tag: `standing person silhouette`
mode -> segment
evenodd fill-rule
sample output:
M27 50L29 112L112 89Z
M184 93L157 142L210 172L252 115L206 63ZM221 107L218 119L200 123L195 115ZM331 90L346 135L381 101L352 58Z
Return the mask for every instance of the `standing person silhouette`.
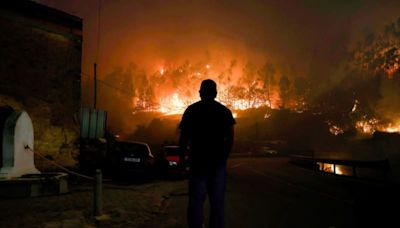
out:
M220 103L214 100L217 94L217 85L213 80L207 79L201 82L200 93L201 100L189 106L185 111L183 115L179 126L180 130L180 136L179 143L181 150L181 158L183 158L185 150L189 148L189 163L190 167L189 176L189 197L187 211L187 216L189 228L199 228L203 227L204 221L204 203L208 194L210 205L209 228L224 228L224 201L226 182L226 166L228 156L232 148L234 135L234 124L236 123L230 110Z

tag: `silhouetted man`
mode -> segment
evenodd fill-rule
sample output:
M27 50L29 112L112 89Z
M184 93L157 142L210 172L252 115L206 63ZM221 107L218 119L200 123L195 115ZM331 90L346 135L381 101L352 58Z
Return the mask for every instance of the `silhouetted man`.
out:
M214 100L217 94L216 83L212 80L208 79L201 82L200 93L201 100L189 106L185 111L179 126L181 131L179 143L181 150L181 158L184 158L184 150L189 149L189 163L190 167L189 180L189 199L187 211L188 224L190 228L198 228L203 227L203 208L205 200L208 194L210 205L210 210L209 227L214 228L220 228L224 227L224 200L226 181L226 165L228 156L232 148L233 142L235 121L230 110L220 103Z

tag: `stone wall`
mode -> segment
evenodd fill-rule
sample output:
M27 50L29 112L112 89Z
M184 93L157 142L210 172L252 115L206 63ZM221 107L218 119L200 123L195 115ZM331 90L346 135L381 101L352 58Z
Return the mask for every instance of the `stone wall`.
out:
M34 147L35 151L68 167L72 167L76 165L79 148L77 144L79 135L79 124L78 117L80 106L81 89L80 84L82 38L80 34L67 29L55 21L45 21L26 16L4 9L0 9L0 106L9 105L17 110L26 110L33 122L35 142ZM54 168L49 163L35 155L36 166L41 170Z

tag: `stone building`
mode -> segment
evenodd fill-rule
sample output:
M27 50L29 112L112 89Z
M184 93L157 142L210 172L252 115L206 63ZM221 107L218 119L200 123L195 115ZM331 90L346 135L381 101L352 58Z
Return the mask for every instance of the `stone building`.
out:
M78 139L79 135L79 122L78 118L81 99L81 66L82 44L82 19L58 10L27 0L20 0L14 1L9 0L0 2L0 106L8 105L17 110L25 110L31 117L33 124L35 141L34 142L36 152L59 163L68 167L76 166L76 158L79 151ZM39 169L51 169L51 165L39 156L35 156L35 163Z

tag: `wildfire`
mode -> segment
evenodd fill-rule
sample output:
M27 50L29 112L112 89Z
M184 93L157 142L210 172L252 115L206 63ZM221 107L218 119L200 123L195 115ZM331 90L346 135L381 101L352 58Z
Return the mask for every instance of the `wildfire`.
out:
M363 120L357 121L355 125L356 129L357 129L362 133L367 134L371 134L376 130L376 126L379 122L379 120L372 118L373 119Z
M390 123L382 123L379 119L375 118L368 119L364 118L363 119L355 122L355 128L362 134L367 135L371 135L376 131L386 132L391 133L399 132L400 134L400 121L394 121ZM336 135L343 134L345 130L329 121L326 121L327 124L329 128L330 133L336 136Z
M174 93L170 96L166 97L160 99L160 105L159 110L160 112L166 114L164 115L182 114L187 107L187 106L196 101L196 99L194 98L189 98L183 99L178 93ZM248 101L239 99L240 100L234 101L233 101L231 106L233 110L243 110L254 107L256 108L261 106L259 105L250 106L249 102ZM238 113L234 112L233 113L234 118L236 118ZM227 105L224 101L220 101L222 104Z
M164 78L157 78L160 84L156 85L161 91L170 87L170 93L155 94L159 101L155 103L155 109L166 115L177 114L182 114L187 106L199 99L198 91L198 87L202 79L211 78L217 82L218 88L218 95L216 100L227 106L233 110L245 110L251 108L258 108L262 106L268 106L273 108L278 106L280 99L279 93L274 89L269 88L266 92L266 86L259 80L252 80L244 83L237 79L232 81L233 78L240 78L240 74L233 76L224 76L216 67L212 67L210 64L194 66L190 64L174 69L167 69L163 67L158 68L158 73ZM218 77L213 77L213 75L218 75Z
M389 133L400 132L400 125L399 121L395 121L394 123L390 123L386 124L382 123L377 119L375 118L371 118L373 119L357 121L355 126L361 133L368 134L372 134L376 131L389 132Z
M392 123L386 124L388 125L378 126L378 128L377 129L381 131L392 133L396 132L400 132L400 121L398 121L394 124Z
M156 71L148 76L140 74L143 78L137 78L135 83L136 88L132 100L132 104L134 108L134 113L141 111L150 112L160 112L166 115L182 114L189 105L200 99L198 92L198 87L202 80L209 78L213 79L218 84L218 94L216 100L229 107L232 111L235 118L240 111L253 108L268 107L272 109L279 108L288 108L300 114L311 107L307 102L304 95L296 97L292 97L288 96L291 87L286 88L287 95L281 91L283 83L278 83L279 75L275 75L276 81L272 83L268 73L261 74L262 71L253 71L248 69L242 65L235 68L236 64L224 65L203 62L196 64L186 63L179 66L156 65L155 69ZM364 109L360 101L356 98L350 111L349 116L358 118L353 125L361 134L370 135L376 131L393 132L400 132L400 120L396 122L374 118L365 114L360 117ZM328 128L331 134L336 136L344 133L350 127L345 124L342 126L327 119ZM264 114L264 119L268 119L270 114ZM399 65L393 65L394 69L398 69ZM240 70L240 68L248 70Z
M383 121L382 119L371 117L373 118L366 116L368 115L363 115L359 120L355 122L355 127L360 133L370 135L374 133L376 131L389 132L391 133L396 132L400 132L400 121L390 120L388 123L388 120ZM359 111L360 102L356 99L354 102L353 106L350 113L351 114L355 113ZM335 135L339 134L340 128L336 126L335 126L328 122L328 124L330 127L330 132Z
M400 64L398 63L396 63L391 66L385 69L385 71L387 74L389 78L393 78L393 75L397 72L398 72L400 68Z
M397 127L389 127L383 130L390 133L399 132L400 132L400 126L395 126Z
M250 102L244 99L237 99L239 100L234 100L231 105L233 109L238 110L243 110L248 109L254 107L252 108L257 108L261 106L259 104L255 104L253 105L249 103Z
M177 93L175 93L168 97L162 98L160 100L160 106L159 110L160 112L168 115L177 114L182 114L187 106L190 102L186 102L180 98L179 94Z

